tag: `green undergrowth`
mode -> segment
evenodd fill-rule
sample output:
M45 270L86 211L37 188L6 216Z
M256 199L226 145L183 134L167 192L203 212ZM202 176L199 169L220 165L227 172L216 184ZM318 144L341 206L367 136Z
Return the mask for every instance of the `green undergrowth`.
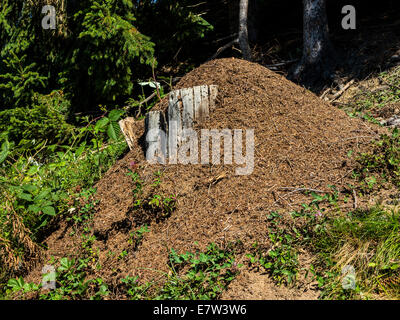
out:
M259 265L268 272L277 285L290 285L295 282L299 269L298 252L294 245L295 241L292 234L288 233L278 225L281 218L278 212L273 212L266 217L271 227L268 230L268 237L271 245L268 249L260 247L258 243L254 243L252 252L247 255L251 265Z
M377 79L380 84L375 90L370 90L363 88L354 96L353 101L341 107L352 117L359 117L376 124L381 123L375 118L382 114L383 110L391 105L396 106L400 101L400 67L397 67L381 73L377 75Z
M183 254L179 254L171 248L168 260L169 273L164 275L164 280L161 286L156 282L141 282L138 276L127 276L120 279L117 286L108 284L106 280L96 276L98 270L102 268L96 255L89 252L95 252L92 242L82 239L82 246L83 250L77 258L62 258L57 261L53 260L49 262L43 276L41 283L26 283L22 277L10 279L7 284L5 295L7 299L73 300L89 299L94 300L100 300L106 297L112 297L112 289L118 288L119 298L135 300L145 300L149 299L160 300L204 300L217 299L239 272L241 265L235 262L237 244L230 244L223 248L212 242L204 251L187 252Z
M140 175L140 172L136 163L132 162L130 165L131 167L128 172L127 175L131 177L133 186L132 194L134 199L133 209L136 215L140 212L146 212L151 216L146 220L153 218L159 221L168 218L176 208L177 204L177 199L176 195L170 194L166 195L160 192L159 188L162 182L162 172L160 171L155 172L152 183L148 183L145 189L146 185Z
M301 210L290 212L291 222L282 221L282 216L275 212L269 215L269 219L274 219L272 225L280 226L273 229L270 248L262 250L258 248L254 253L249 255L251 264L260 266L266 270L277 284L289 284L298 281L299 270L305 270L307 277L315 282L319 291L321 299L373 299L384 297L388 299L398 299L400 295L400 216L398 212L379 206L349 211L340 209L338 203L346 198L346 194L334 192L324 195L312 193L313 200L307 205L303 205ZM308 251L314 258L312 264L308 266L300 266L297 258L300 249Z
M169 256L169 265L173 274L168 276L168 280L160 292L155 299L176 299L205 300L218 298L238 273L241 266L235 262L235 248L232 244L225 248L221 248L214 244L210 244L204 252L187 253L183 254L178 254L172 249Z
M341 212L321 218L317 218L313 210L300 211L300 216L306 223L305 228L302 228L300 242L307 246L311 252L315 253L317 258L309 270L315 277L322 292L321 298L346 299L373 299L381 295L391 298L399 298L400 288L396 283L399 278L400 265L399 228L400 224L398 212L389 211L381 207L374 207L367 210L357 210L349 212ZM348 270L355 270L349 274Z
M40 249L42 240L55 226L59 221L68 217L70 210L74 211L75 202L82 196L81 191L90 189L127 149L125 141L115 125L124 112L117 110L113 110L96 119L86 121L87 125L73 130L72 142L68 145L56 144L48 145L46 140L36 141L31 139L29 143L17 144L6 140L1 144L0 159L0 288L5 284L7 278L25 273L31 266L32 262L37 256Z
M373 147L371 151L358 155L356 159L358 165L355 171L354 176L359 180L362 191L367 192L375 190L384 184L388 182L399 188L400 184L400 136L397 128L392 130L391 134L383 134L373 143Z
M354 183L340 191L332 185L332 192L324 194L304 191L312 198L308 204L303 204L300 210L284 213L272 212L267 215L269 246L254 244L253 249L248 255L250 265L266 271L277 285L294 285L299 282L301 270L305 272L307 279L311 279L319 290L321 299L400 299L400 215L398 211L398 199L387 202L396 206L382 205L382 201L368 207L353 209L347 204L357 201L357 196L364 199L372 197L384 189L390 190L393 195L400 186L400 141L398 129L391 129L390 133L380 135L371 145L370 151L357 154L350 151L347 156L353 157L356 163L353 173ZM386 85L386 89L372 93L365 93L356 99L355 105L351 106L355 113L373 122L379 122L368 113L399 101L400 68L380 75ZM305 250L314 257L312 264L305 266L299 264L299 254Z

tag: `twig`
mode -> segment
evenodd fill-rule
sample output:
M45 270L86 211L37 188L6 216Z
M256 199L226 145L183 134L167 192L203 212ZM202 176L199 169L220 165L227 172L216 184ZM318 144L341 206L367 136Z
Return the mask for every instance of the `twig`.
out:
M352 173L354 169L350 169L352 170L349 170L346 174L342 176L334 182L334 184L337 183L345 178L351 173Z
M173 60L176 60L178 55L180 52L182 48L182 45L178 50L176 54L174 55Z
M208 59L208 61L211 60L215 59L218 56L224 51L235 44L238 44L239 42L238 38L235 38L235 39L223 46L219 48L216 52L212 57Z
M275 193L273 190L272 192L274 199L275 200L273 205L274 205L279 201L275 198L278 197L279 199L280 200L285 200L288 202L286 199L288 198L288 196L296 192L300 192L309 191L317 193L326 193L323 191L314 189L306 188L285 187L284 187L278 188L280 190L292 190L283 197L280 196L275 194ZM293 207L289 204L291 203L288 203L290 207Z
M138 103L138 104L129 105L124 107L125 110L127 111L131 109L133 107L138 107L138 112L137 110L136 116L138 116L141 112L141 106L146 103L148 102L152 99L157 95L157 92L155 90L151 95L146 98ZM162 87L164 86L160 84L160 87Z
M315 189L305 188L286 187L278 188L281 190L292 190L291 193L298 192L308 191L312 192L321 193L325 193L325 191Z
M207 3L208 2L203 2L196 4L192 5L188 5L185 7L190 8L194 8Z
M232 34L228 36L218 39L214 41L215 43L226 40L231 38L239 36L238 35L238 33L233 33L235 34Z
M148 97L142 101L140 102L138 106L142 106L141 105L146 103L148 102L157 95L157 92L156 91L154 92Z
M284 61L279 63L268 65L264 66L268 68L275 67L284 66L298 61L300 59L294 59L292 60Z
M368 138L372 139L372 137L370 136L355 136L353 137L352 137L341 139L341 141L345 141L349 140L358 139Z
M140 102L136 105L126 106L125 109L127 111L129 110L134 106L139 108L139 111L142 111L141 110L141 106L146 103L150 101L152 99L157 95L157 93L155 90L151 95ZM141 112L138 112L138 114L139 113Z
M349 81L343 88L334 95L330 101L331 103L338 99L339 97L343 95L343 93L355 82L354 78L353 80Z
M91 151L88 153L85 153L75 160L78 161L79 161L86 158L88 155L90 153L92 155L102 151L111 146L127 143L124 141L120 142L119 142L108 144L103 145L101 148Z
M331 88L330 87L328 88L320 95L320 99L324 99L327 94L331 91Z

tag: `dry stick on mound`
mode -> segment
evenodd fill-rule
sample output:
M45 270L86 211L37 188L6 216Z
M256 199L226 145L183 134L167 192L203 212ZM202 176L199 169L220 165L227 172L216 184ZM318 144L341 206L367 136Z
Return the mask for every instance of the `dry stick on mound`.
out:
M221 41L224 41L232 38L236 38L238 37L238 33L234 33L230 35L216 40L213 42L217 43Z
M278 188L281 190L293 190L289 193L302 192L310 192L321 193L325 193L325 191L315 189L307 188L303 188L287 187Z
M300 60L298 59L291 59L293 60L283 61L282 62L268 65L265 65L265 67L270 68L268 69L278 67L285 66L289 64L295 63L296 62Z
M136 116L139 116L141 112L141 106L146 103L150 101L152 99L157 95L157 92L156 91L154 92L149 96L140 102L139 103L137 106L138 106L138 110L136 114ZM128 110L132 107L130 106L129 106L125 109Z
M222 52L231 47L234 45L239 43L239 39L237 38L235 39L223 46L219 48L216 52L212 57L208 59L208 61L216 59Z
M331 103L338 99L339 97L343 95L343 93L356 81L353 79L347 83L341 90L334 95L330 101Z
M315 189L303 188L294 188L294 190L293 190L288 193L283 197L277 196L282 200L286 200L292 194L298 192L310 192L321 193L325 193L324 191ZM289 190L293 189L289 187L287 188L279 188L279 190ZM290 203L288 203L290 207L291 207ZM276 200L275 203L277 202Z
M320 96L321 99L323 99L327 96L326 95L333 89L330 87L326 89Z

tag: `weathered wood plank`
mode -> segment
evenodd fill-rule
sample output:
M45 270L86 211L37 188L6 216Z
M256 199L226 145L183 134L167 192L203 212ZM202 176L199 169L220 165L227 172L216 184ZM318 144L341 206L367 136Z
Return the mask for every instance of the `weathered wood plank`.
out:
M178 148L184 141L183 130L192 128L194 120L200 121L205 119L215 107L215 102L218 92L218 88L215 84L210 86L204 85L172 91L169 95L169 104L165 115L162 111L150 111L146 116L145 122L146 138L146 157L149 161L154 160L164 164L168 155L170 163L177 163Z
M199 86L197 86L193 88L194 94L194 119L196 120L200 120L201 118L201 87Z
M169 125L172 121L176 123L177 134L178 140L181 135L182 129L182 109L181 90L177 90L172 92L171 92L169 96L169 104L167 112L168 114L168 123Z
M193 125L194 113L193 88L189 88L185 89L182 89L181 92L183 107L183 128L186 129L192 128Z
M169 94L169 104L167 112L168 116L168 154L170 163L175 164L177 163L178 151L178 145L180 145L182 138L182 107L181 90L175 90Z
M201 114L201 118L199 119L203 119L209 116L209 89L207 85L204 85L200 87L201 93L201 102L200 106Z
M212 111L214 110L216 105L215 103L217 98L218 92L218 86L216 85L210 85L209 88L209 107L210 111Z
M165 129L165 121L164 114L160 111L150 111L146 116L145 120L146 136L146 159L150 162L154 162L165 163L167 155L167 145Z

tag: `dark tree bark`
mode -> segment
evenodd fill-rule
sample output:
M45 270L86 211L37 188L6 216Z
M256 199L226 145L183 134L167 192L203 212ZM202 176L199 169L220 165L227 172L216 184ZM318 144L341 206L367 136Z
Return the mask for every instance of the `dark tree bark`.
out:
M238 35L239 45L242 52L243 58L247 60L251 60L251 52L248 40L248 10L249 0L240 0L239 19L239 31Z
M259 9L258 8L259 4L258 0L249 0L248 19L248 37L250 42L252 43L256 43L258 39L257 21L258 17L258 13Z
M334 49L330 41L327 15L326 10L326 0L303 0L303 55L299 64L294 67L289 77L293 80L301 83L309 87L313 87L318 85L323 82L331 81L333 77L333 72L335 65L335 54Z

